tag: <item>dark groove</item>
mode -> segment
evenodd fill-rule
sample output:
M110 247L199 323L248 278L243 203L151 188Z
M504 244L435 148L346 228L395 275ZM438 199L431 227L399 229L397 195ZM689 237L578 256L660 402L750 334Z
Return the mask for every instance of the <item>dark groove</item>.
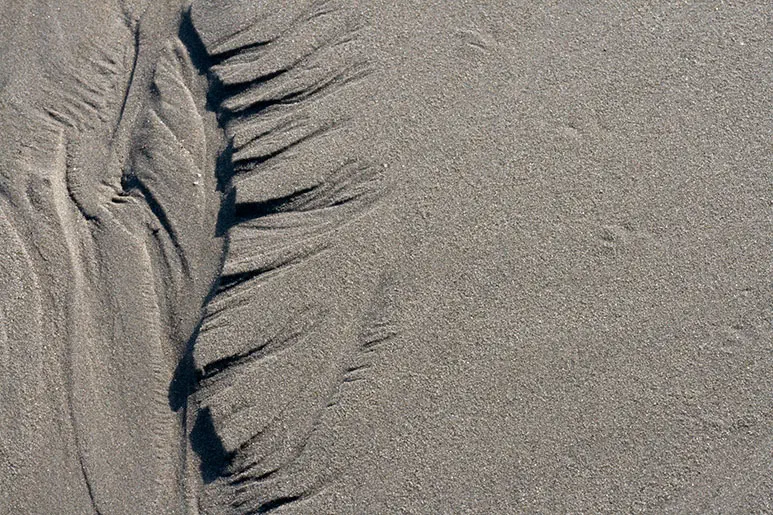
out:
M268 108L275 105L289 105L296 104L300 101L309 99L313 97L322 98L330 94L329 89L336 86L340 88L365 77L371 72L366 63L356 63L340 73L321 78L305 88L272 99L255 102L249 106L234 109L224 108L223 116L225 124L233 119L246 119L258 115ZM250 87L244 87L245 91Z
M199 382L207 381L218 375L231 369L251 362L261 358L267 354L270 349L273 352L286 348L296 343L308 332L318 325L317 321L307 324L284 338L280 339L269 338L262 344L243 352L224 357L207 364L199 374L197 378Z
M245 364L257 357L268 347L278 342L270 339L264 343L245 352L236 354L219 359L204 366L203 372L198 375L198 380L201 382L212 378L230 368ZM285 343L297 338L297 335L292 335L278 344Z
M241 120L248 119L261 114L268 109L276 105L290 105L298 102L296 99L301 93L291 93L280 98L253 102L251 105L236 109L223 108L220 115L223 119L223 123L226 124L232 120Z
M282 75L291 70L291 68L289 67L273 71L249 80L247 82L243 82L231 84L225 84L219 76L216 76L216 79L220 84L224 92L227 96L233 95L232 91L236 89L237 90L244 91L250 85L261 85Z
M234 169L236 173L242 172L253 169L270 160L279 156L289 150L317 136L335 128L335 124L329 124L313 131L270 153L250 158L238 160L234 163Z
M225 61L242 53L251 51L265 46L271 43L274 40L269 40L267 41L260 41L235 48L231 50L215 53L210 55L210 58L215 65L221 64Z
M365 62L357 62L337 74L332 73L318 79L308 86L272 99L254 102L252 105L233 109L226 108L227 119L235 118L240 119L250 118L270 106L278 104L293 104L316 95L323 97L322 93L336 85L342 87L356 80L367 76L370 70ZM253 81L245 84L222 86L223 92L230 96L234 96L259 86L264 83Z
M216 41L211 45L214 47L227 46L230 41L232 41L253 28L258 21L258 20L254 18L242 28L231 34ZM212 55L221 55L232 52L232 50L213 53ZM233 50L237 50L241 48L248 47L253 44L248 45L243 45L236 48ZM262 43L267 44L274 40L270 40L262 42L257 42L256 44Z
M264 481L274 476L281 469L276 468L264 473L260 474L256 476L248 476L230 481L230 485L234 487L238 487L250 483L256 483Z
M392 339L397 335L397 331L391 330L388 334L378 337L369 340L362 344L363 350L368 351L372 350L372 349L380 344L388 341Z
M238 145L240 149L245 147L263 138L269 137L274 133L278 133L282 134L290 132L300 127L305 127L309 125L309 115L305 115L301 116L297 116L291 119L285 119L291 116L282 117L279 121L274 122L273 125L259 133L251 136L245 142Z
M291 70L291 68L284 68L271 72L245 82L230 84L223 83L221 79L217 78L221 85L224 93L226 97L229 97L244 93L254 88L262 86L267 82L284 74Z
M93 491L84 466L82 454L79 451L78 456L79 465L84 478L87 490L93 510L98 515L102 515L100 511L97 506Z
M303 498L303 495L296 495L290 496L280 497L270 501L262 503L255 512L248 512L251 513L260 514L267 513L286 505L297 501Z
M260 202L245 202L235 204L234 215L237 223L248 221L274 214L285 212L287 204L300 198L316 190L319 186L312 186L292 193L284 196Z
M216 293L221 294L238 287L249 281L262 275L268 275L280 269L295 266L305 259L325 251L328 247L328 243L316 245L314 248L294 252L290 257L280 262L276 258L269 265L260 266L248 271L221 275L221 280Z
M264 273L265 270L259 269L238 273L221 275L218 287L218 293L221 293L230 289L232 289Z

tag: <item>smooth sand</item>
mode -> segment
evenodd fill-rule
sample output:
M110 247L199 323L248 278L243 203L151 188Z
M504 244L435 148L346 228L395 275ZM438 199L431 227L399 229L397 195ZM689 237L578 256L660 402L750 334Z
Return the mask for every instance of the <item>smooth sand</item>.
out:
M773 512L773 335L771 329L771 67L771 7L723 2L637 3L474 2L230 1L93 3L9 0L0 5L0 441L0 513L689 513Z

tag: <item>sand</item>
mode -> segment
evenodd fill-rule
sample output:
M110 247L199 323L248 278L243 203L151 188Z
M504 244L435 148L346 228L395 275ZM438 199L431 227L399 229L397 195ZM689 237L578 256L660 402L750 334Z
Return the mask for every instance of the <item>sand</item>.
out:
M518 2L302 0L289 2L4 0L0 10L0 514L167 513L773 513L773 391L771 151L773 7L753 2Z

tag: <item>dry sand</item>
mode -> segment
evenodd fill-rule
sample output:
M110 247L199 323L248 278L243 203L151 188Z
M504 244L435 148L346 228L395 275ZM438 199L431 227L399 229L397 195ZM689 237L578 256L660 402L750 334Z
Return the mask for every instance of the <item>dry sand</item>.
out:
M520 2L303 0L283 2L221 0L169 1L1 0L0 13L0 514L266 513L773 513L773 332L771 328L773 118L773 6L764 2Z

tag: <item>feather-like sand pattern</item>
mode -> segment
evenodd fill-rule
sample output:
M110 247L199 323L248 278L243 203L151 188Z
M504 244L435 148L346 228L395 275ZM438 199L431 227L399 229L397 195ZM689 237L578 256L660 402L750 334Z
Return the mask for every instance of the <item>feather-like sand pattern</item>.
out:
M356 321L360 314L358 299L375 279L338 250L347 242L347 227L379 205L389 187L382 168L353 154L319 153L318 148L339 149L341 141L355 137L346 119L337 114L336 103L347 102L346 88L368 77L368 68L358 51L357 39L362 29L348 12L346 1L295 2L286 17L269 22L259 6L233 2L229 9L250 11L250 25L217 25L217 34L208 28L208 22L218 16L214 2L194 2L191 20L209 56L211 82L219 90L219 118L232 145L233 176L229 183L234 204L220 286L207 306L193 352L200 383L195 398L203 420L223 444L223 458L211 465L219 471L204 488L203 506L211 513L262 513L305 498L319 487L292 466L304 447L322 412L337 392L341 378L357 350Z

